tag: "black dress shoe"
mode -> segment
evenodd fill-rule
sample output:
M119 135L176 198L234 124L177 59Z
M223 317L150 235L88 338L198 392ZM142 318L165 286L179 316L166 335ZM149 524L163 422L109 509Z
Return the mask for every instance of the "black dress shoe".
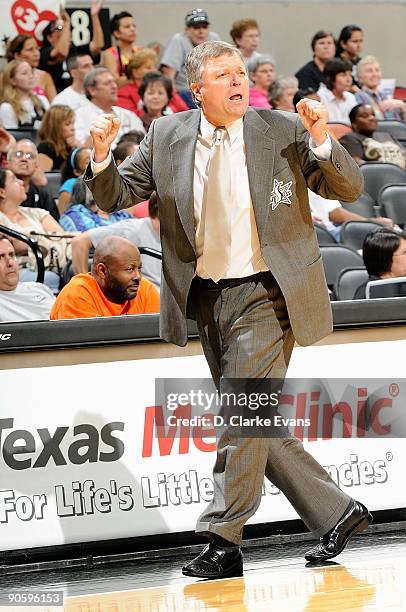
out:
M238 576L242 576L243 570L243 558L239 545L223 546L214 538L196 558L182 568L183 575L209 579L214 579Z
M317 545L305 554L305 559L310 562L320 562L334 557L341 553L350 538L356 533L366 529L372 523L373 518L366 507L361 503L357 501L353 501L349 506L334 528L322 537Z

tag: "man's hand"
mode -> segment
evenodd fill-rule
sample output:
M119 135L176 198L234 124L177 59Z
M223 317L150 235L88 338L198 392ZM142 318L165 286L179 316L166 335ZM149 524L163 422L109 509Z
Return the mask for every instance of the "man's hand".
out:
M303 98L299 102L296 107L299 115L305 128L309 133L315 144L319 146L325 142L326 138L326 130L328 118L328 112L326 107L319 101L307 98Z
M102 162L107 158L111 145L117 137L120 125L120 120L112 114L101 114L94 119L90 128L90 133L92 138L94 151L95 151L94 157L94 161L98 163Z
M377 217L370 219L375 222L383 225L387 227L392 229L394 226L393 220L389 218L381 217Z
M405 110L406 105L405 105L404 101L395 99L387 99L382 101L380 105L382 110L385 111L395 110L399 109L401 110Z

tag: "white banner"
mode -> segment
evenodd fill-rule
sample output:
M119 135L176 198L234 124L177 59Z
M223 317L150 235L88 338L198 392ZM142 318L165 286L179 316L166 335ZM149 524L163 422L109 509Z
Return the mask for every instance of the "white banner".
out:
M29 35L35 37L38 43L42 43L42 32L48 23L59 16L60 0L15 0L10 2L3 0L0 3L0 13L1 35L2 40L14 38L18 34Z
M159 377L209 377L209 372L203 356L180 357L0 371L0 549L4 550L193 530L197 518L212 497L213 487L211 472L215 457L215 441L198 427L190 427L186 435L178 436L173 429L158 440L154 432L161 408L154 406L154 380ZM363 501L373 510L405 506L404 474L406 454L404 439L363 439L351 438L309 442L307 446L336 482L352 496ZM380 369L380 376L388 376L389 364L398 363L397 355L404 355L405 341L301 348L294 351L290 376L350 376L352 362L369 363L368 378ZM261 506L251 521L256 523L295 519L297 515L282 494L269 483L265 481Z

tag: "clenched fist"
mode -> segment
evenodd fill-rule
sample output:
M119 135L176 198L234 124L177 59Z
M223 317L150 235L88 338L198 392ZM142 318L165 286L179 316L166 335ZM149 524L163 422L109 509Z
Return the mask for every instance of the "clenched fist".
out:
M93 142L93 147L95 152L94 157L94 161L98 163L106 159L112 144L116 138L120 127L120 120L112 114L101 114L94 119L90 128L90 132Z
M297 105L296 108L299 115L305 128L309 133L316 145L317 146L321 145L326 139L326 126L328 119L328 112L326 107L319 101L307 98L303 98Z

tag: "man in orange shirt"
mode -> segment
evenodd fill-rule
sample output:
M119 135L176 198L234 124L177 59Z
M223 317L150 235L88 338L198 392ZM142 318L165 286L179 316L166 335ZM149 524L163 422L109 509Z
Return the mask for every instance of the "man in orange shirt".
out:
M91 272L87 274L78 274L62 289L55 302L50 315L51 320L134 314L158 313L160 309L159 293L151 282L141 277L141 258L138 249L129 241L120 237L110 236L101 241L95 250Z

